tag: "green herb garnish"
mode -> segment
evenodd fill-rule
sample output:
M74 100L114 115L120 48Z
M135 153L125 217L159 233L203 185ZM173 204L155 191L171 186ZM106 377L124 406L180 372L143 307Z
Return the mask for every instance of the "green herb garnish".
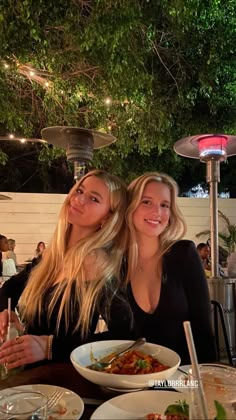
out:
M216 400L214 400L214 402L217 414L216 415L215 420L227 420L226 412L223 406Z
M182 401L180 400L175 403L177 404L172 404L167 407L164 414L167 415L176 415L188 418L189 416L189 406L185 400Z
M144 369L148 367L148 363L147 361L142 359L138 359L136 362L136 364L140 369Z

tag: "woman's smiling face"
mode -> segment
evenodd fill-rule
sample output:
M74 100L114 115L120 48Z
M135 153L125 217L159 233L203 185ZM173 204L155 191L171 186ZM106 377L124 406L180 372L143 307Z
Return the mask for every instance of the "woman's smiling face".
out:
M89 176L80 184L74 193L71 197L69 202L68 215L68 221L70 224L86 228L90 228L95 231L102 225L108 216L110 211L110 194L108 188L103 180L95 176Z
M171 196L170 189L166 184L159 182L155 181L151 181L145 187L139 204L133 214L133 223L136 230L139 236L153 236L158 237L164 230L168 224L170 216Z

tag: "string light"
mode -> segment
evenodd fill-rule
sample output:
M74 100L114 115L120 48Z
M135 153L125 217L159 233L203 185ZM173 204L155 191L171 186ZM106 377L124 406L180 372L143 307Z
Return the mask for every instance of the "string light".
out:
M106 105L110 105L112 101L110 97L107 97L104 102L105 102Z
M21 142L22 143L28 142L29 143L47 143L47 141L43 139L34 138L30 138L20 137L15 135L11 133L11 134L3 136L0 136L0 141L3 140L9 140L9 139Z
M29 80L31 83L34 82L40 85L46 89L50 89L50 93L54 93L51 89L53 86L53 82L49 79L53 77L51 73L46 70L36 69L30 64L22 64L18 61L15 55L12 59L11 67L14 67L17 72ZM111 104L115 105L124 106L133 103L133 100L129 100L126 98L120 101L118 100L114 100L109 96L103 99L105 104L109 109ZM116 122L109 116L108 120L110 125L107 125L107 130L111 132L116 125ZM18 140L23 143L30 140L28 139L16 137L12 134L7 137L10 139L14 139ZM80 101L84 94L79 89L76 95ZM87 95L89 98L96 99L96 96L92 92L88 92ZM1 62L5 68L7 69L11 66L5 61ZM63 96L65 93L63 89L60 89L59 92ZM131 123L133 121L131 117L127 121L127 123ZM62 104L59 103L58 97L57 100L58 104L63 108Z

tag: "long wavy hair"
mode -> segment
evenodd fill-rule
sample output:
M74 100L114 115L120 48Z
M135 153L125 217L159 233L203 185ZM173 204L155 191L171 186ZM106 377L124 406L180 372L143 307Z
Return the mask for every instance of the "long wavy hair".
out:
M128 245L128 269L126 281L127 283L130 279L133 272L134 273L138 264L138 255L139 257L136 230L133 223L133 215L140 203L144 190L148 183L152 182L156 182L164 184L169 188L171 197L170 208L170 216L169 223L159 237L159 245L160 243L159 255L160 259L174 243L184 237L186 230L186 223L177 203L178 189L177 183L169 176L163 173L153 172L149 172L142 175L131 182L128 188L128 206L126 216L126 222L129 230Z
M50 245L45 249L42 260L34 269L19 302L19 307L23 318L28 324L32 324L36 316L40 319L43 308L43 297L51 287L55 284L55 288L52 298L48 307L48 323L59 297L61 298L56 327L56 333L58 333L61 320L64 315L66 331L69 327L73 300L79 304L80 311L75 331L80 329L83 339L88 335L91 319L99 299L99 294L104 287L111 288L115 277L118 281L123 256L126 245L127 231L125 225L125 213L127 206L127 189L125 183L118 178L102 170L92 170L78 181L69 193L62 207L57 225ZM101 179L108 188L110 203L110 216L101 228L80 240L68 250L67 245L72 225L68 221L68 207L72 196L85 179L92 176ZM99 266L94 280L86 278L86 258L91 256ZM63 267L66 274L65 278L56 284L56 280Z

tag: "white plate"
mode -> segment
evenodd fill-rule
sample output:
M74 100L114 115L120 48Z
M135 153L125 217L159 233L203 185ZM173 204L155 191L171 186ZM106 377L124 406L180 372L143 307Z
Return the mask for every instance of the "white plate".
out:
M123 393L130 392L128 393L140 391L144 388L121 388L107 387L108 389L116 392Z
M72 391L65 388L60 387L52 385L33 384L31 385L24 385L10 388L0 391L0 397L9 393L15 390L18 391L37 391L41 392L46 395L50 398L50 395L57 389L61 390L64 392L62 396L58 402L53 409L49 411L49 414L53 420L61 419L62 420L78 420L82 416L84 409L84 404L81 398L77 394ZM60 408L62 410L66 408L65 414L60 414L59 412Z
M101 405L91 416L91 420L107 419L112 420L144 419L147 414L154 412L160 414L165 418L164 413L168 405L173 404L180 400L184 400L188 402L188 396L180 393L169 391L143 391L121 395L110 400Z

